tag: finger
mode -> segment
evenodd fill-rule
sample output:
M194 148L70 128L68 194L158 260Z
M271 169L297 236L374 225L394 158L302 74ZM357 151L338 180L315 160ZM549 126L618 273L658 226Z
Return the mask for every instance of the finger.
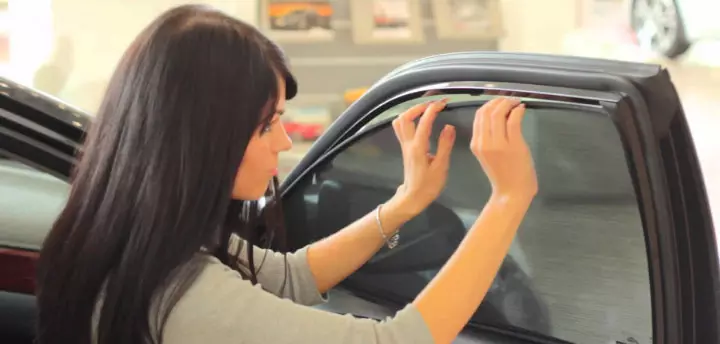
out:
M507 120L511 110L519 104L519 100L510 98L505 98L493 109L493 113L491 115L491 131L492 139L495 144L503 144L507 142Z
M450 125L446 125L441 132L440 137L438 142L438 146L435 158L431 166L439 166L444 169L448 169L450 159L456 136L456 131L454 126Z
M399 121L399 126L403 135L403 139L406 140L412 139L415 133L415 126L414 119L421 115L427 108L430 104L430 102L425 102L413 106L397 117Z
M424 142L429 140L433 124L439 112L443 110L447 102L447 99L440 100L442 101L435 102L426 109L419 122L416 133L416 138Z
M414 122L410 121L409 122L401 118L399 119L398 124L403 140L403 142L408 142L412 140L415 134L415 126Z
M432 164L436 157L434 154L430 153L426 153L426 156L428 160L428 164Z
M480 129L482 129L481 124L482 113L492 113L491 109L493 109L502 98L494 98L484 104L476 110L475 116L473 124L473 132L475 135L475 131L480 132Z
M510 114L507 125L507 130L508 142L512 144L516 142L520 142L524 139L522 133L522 124L526 111L525 112L526 106L525 104L521 104L513 109Z
M403 120L412 122L424 113L433 103L432 101L427 101L416 105L407 110L402 114L400 116Z
M392 121L392 124L393 130L397 138L401 145L405 142L405 139L402 133L401 127L400 124L400 120L401 119L397 118Z
M402 114L399 117L401 121L401 129L403 129L408 140L413 138L416 134L416 127L415 120L422 115L431 106L433 102L429 101L414 106L407 110Z
M473 138L470 142L475 142L481 144L486 140L490 138L490 129L488 123L485 119L492 112L495 107L503 98L494 98L482 106L476 111L474 120L473 125Z

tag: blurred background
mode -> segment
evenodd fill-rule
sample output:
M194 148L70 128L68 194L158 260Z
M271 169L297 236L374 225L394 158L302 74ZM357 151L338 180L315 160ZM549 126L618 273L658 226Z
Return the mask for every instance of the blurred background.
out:
M720 13L720 2L713 0L324 0L207 0L193 2L209 4L258 27L279 42L285 48L300 84L300 95L289 103L285 124L295 143L293 150L283 156L281 174L287 173L328 125L373 82L398 65L427 55L464 50L491 50L576 55L658 63L667 66L681 94L702 162L716 222L720 207L720 141L715 134L720 128L720 23L712 13ZM167 8L190 2L182 0L0 0L0 73L52 95L93 114L99 103L107 81L123 51L144 26Z

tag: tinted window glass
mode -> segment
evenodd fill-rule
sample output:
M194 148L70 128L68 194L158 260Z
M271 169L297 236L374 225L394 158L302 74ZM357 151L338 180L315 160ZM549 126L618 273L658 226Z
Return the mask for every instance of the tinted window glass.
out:
M69 184L53 176L30 167L7 156L1 156L0 161L0 246L30 249L38 249L66 201L69 191Z
M633 338L639 343L651 343L652 326L649 276L642 223L621 141L612 120L598 110L566 103L539 101L530 104L523 129L536 161L540 190L487 297L472 319L477 323L517 327L575 342L603 344ZM452 102L436 122L433 131L433 144L445 123L457 126L457 139L446 189L437 202L402 228L400 245L393 250L383 249L367 264L346 281L347 287L374 294L389 303L396 302L400 305L413 299L448 259L480 212L490 193L490 186L481 168L468 147L474 113L481 102L463 97L461 102ZM388 120L394 116L384 113L383 118L368 125L359 139L340 151L335 157L320 166L312 177L298 185L287 200L292 204L287 224L308 229L311 241L329 235L370 211L391 196L402 181L402 161L400 149Z

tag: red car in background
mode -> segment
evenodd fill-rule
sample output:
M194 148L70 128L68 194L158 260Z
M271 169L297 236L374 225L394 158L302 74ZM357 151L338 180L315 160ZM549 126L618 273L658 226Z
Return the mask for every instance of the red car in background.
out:
M310 141L314 141L322 134L324 130L324 125L317 123L305 123L301 122L288 118L289 119L284 119L283 124L285 129L288 134L293 140Z

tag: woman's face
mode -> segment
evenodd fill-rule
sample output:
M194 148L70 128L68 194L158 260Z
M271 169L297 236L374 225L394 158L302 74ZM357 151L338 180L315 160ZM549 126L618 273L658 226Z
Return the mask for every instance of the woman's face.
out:
M279 88L278 99L273 116L268 126L257 128L247 147L235 179L232 195L233 199L240 200L257 200L263 197L273 177L277 175L278 171L279 153L288 150L292 147L292 142L286 132L279 117L285 112L285 81L280 77L278 82Z

